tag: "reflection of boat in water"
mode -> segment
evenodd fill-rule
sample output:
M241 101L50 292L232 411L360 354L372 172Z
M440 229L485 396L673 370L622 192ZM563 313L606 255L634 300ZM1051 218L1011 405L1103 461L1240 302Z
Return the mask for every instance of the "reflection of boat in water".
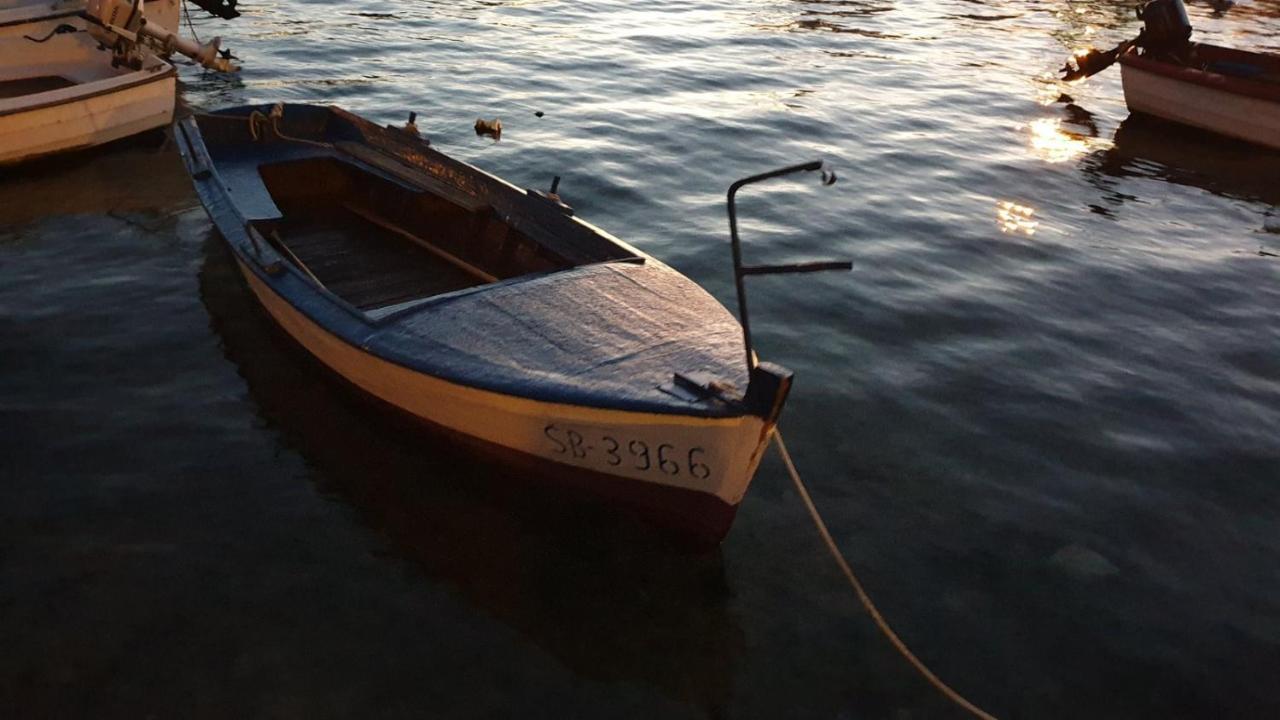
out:
M766 363L746 365L742 327L714 297L678 272L578 219L557 198L524 191L438 152L409 132L377 126L341 110L315 106L239 108L182 121L174 132L199 194L257 296L279 324L317 359L376 402L538 476L606 497L698 538L718 541L725 535L761 459L790 386L791 373Z
M1280 153L1259 149L1256 145L1203 133L1194 128L1142 115L1132 115L1120 123L1111 148L1094 153L1085 162L1086 168L1114 177L1156 177L1169 182L1199 188L1215 194L1258 201L1273 205L1280 204Z
M550 495L497 467L478 466L470 455L373 410L330 379L325 369L310 361L258 306L241 281L235 260L217 236L207 238L199 278L200 293L227 356L247 383L251 401L282 444L301 454L319 491L353 508L361 521L386 541L395 555L419 566L426 575L453 588L470 603L510 626L585 679L647 685L669 697L710 709L728 704L735 658L742 650L743 636L728 608L721 551L690 553L671 545L670 538L586 498Z
M168 214L195 208L196 201L190 189L188 176L175 152L164 147L165 135L160 131L138 135L81 153L55 155L23 165L21 173L0 171L0 191L5 197L0 203L0 225L32 222L48 216L100 214L122 216Z

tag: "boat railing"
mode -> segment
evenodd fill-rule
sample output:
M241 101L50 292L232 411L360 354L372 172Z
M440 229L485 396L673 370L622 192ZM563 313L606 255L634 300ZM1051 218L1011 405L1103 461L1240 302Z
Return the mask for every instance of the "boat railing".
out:
M728 190L727 197L733 263L740 322L742 326L747 368L749 372L757 365L753 348L744 278L753 275L809 273L833 270L852 270L852 261L836 260L768 265L743 265L741 245L737 223L736 194L744 186L766 180L796 173L821 171L821 180L824 187L836 183L837 175L832 171L823 169L823 161L816 160L805 163L785 167L743 178L733 183Z

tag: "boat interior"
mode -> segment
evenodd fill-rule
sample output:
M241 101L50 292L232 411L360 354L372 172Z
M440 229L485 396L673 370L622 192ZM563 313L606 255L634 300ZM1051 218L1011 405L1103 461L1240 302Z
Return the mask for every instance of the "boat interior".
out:
M325 290L376 318L446 293L523 276L552 272L598 262L643 260L633 250L572 219L569 209L540 194L522 191L435 152L414 155L411 162L364 142L338 140L312 127L290 127L263 142L253 140L245 117L202 116L199 123L210 157L243 215L277 252Z
M278 219L255 221L255 227L287 258L319 284L361 310L371 310L525 274L556 269L556 260L538 252L536 246L522 242L495 218L484 218L433 193L415 192L361 170L353 164L329 156L259 167L264 186L281 213Z
M97 41L84 32L50 33L60 24L56 22L41 22L10 28L0 38L0 112L21 110L28 105L40 104L47 98L44 94L131 75L139 71L126 67L112 67L112 53L98 49ZM149 55L142 71L147 72L165 65L164 61ZM36 42L31 38L38 40L46 36L47 40Z
M62 76L50 75L38 76L5 80L0 80L0 99L7 99L51 91L74 86L76 83Z
M1280 56L1246 51L1202 43L1189 43L1185 52L1169 53L1154 56L1157 60L1238 79L1270 84L1280 84Z
M1280 85L1280 57L1259 53L1252 53L1226 48L1201 45L1200 50L1206 70L1219 74L1272 85Z

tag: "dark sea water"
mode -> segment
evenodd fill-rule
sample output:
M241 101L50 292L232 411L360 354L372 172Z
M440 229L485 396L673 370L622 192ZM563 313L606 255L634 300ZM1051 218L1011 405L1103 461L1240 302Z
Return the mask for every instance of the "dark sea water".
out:
M233 79L184 69L183 99L197 109L276 100L336 103L386 123L413 112L436 146L526 186L545 187L554 174L579 214L674 265L732 304L723 195L730 182L749 173L820 156L835 164L842 182L824 189L812 178L749 189L740 203L750 262L851 257L853 273L751 280L758 351L798 372L783 431L838 541L897 630L934 671L1001 718L1271 718L1280 716L1280 190L1280 155L1127 116L1116 69L1071 87L1052 79L1068 51L1137 34L1132 1L606 2L494 1L242 2L243 18L230 23L194 16L201 37L220 33L245 64ZM152 139L0 172L0 715L7 717L512 717L959 718L880 638L830 562L775 457L766 460L727 540L717 552L692 554L591 502L549 495L434 440L406 433L346 395L272 330L235 274L171 147ZM1280 1L1247 0L1221 18L1201 3L1189 8L1200 40L1280 53ZM503 119L500 143L474 135L476 117Z

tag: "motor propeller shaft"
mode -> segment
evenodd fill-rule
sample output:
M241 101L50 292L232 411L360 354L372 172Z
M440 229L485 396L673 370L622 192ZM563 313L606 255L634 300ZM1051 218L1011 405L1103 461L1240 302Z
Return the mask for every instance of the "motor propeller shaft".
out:
M1116 62L1122 54L1130 49L1134 44L1134 40L1126 40L1109 51L1102 51L1092 48L1085 52L1076 54L1069 58L1061 70L1063 80L1072 81L1092 76L1108 68Z
M221 37L215 37L201 45L158 25L143 23L139 33L158 42L168 49L179 52L209 69L221 72L234 72L240 69L230 61L229 53L221 52Z
M203 44L183 37L168 29L155 24L149 24L144 16L142 0L89 0L82 16L96 27L90 28L95 37L118 52L131 53L143 40L164 54L176 52L188 57L205 67L219 72L236 72L239 68L232 63L230 53L221 51L221 39L217 37Z
M1061 70L1063 80L1071 81L1091 76L1111 66L1124 54L1137 47L1148 53L1167 54L1176 53L1185 48L1193 31L1182 0L1150 0L1136 10L1144 26L1136 38L1122 42L1110 51L1089 50L1072 56Z

